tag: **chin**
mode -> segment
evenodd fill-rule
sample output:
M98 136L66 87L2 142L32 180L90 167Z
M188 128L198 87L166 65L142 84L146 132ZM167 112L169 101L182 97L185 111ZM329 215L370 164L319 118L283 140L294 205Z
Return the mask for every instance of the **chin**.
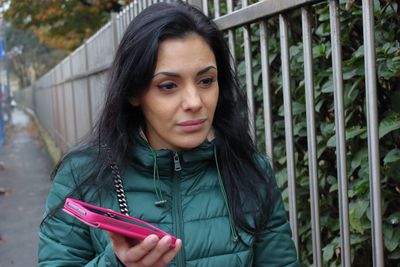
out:
M203 143L206 139L207 138L202 138L204 139L192 140L187 142L183 142L179 144L178 143L178 147L182 150L189 150L197 147Z

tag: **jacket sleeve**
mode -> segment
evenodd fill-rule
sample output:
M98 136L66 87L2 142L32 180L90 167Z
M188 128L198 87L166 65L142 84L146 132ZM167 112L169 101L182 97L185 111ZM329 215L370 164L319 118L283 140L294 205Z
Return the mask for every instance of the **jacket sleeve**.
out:
M258 267L295 267L300 266L298 262L297 253L292 237L291 229L287 217L280 191L276 184L275 178L272 172L272 169L267 162L267 172L273 181L272 185L275 190L276 197L271 210L270 215L265 223L264 229L256 234L255 238L254 253L254 261L253 266Z
M61 208L57 206L64 202L66 197L76 186L73 170L71 163L67 163L65 167L56 176L47 200L45 212L45 216L52 211L57 211L53 215L46 218L43 222L39 230L39 238L38 267L44 267L49 266L53 267L62 266L85 266L89 267L100 266L121 266L118 261L111 247L111 241L102 252L96 255L96 251L92 242L89 227L61 210Z

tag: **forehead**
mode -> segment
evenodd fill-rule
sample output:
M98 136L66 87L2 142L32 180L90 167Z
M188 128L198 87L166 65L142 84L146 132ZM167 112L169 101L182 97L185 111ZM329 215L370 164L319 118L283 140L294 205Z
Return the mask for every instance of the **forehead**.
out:
M211 48L205 40L198 34L193 33L181 38L170 38L162 41L159 46L157 58L156 71L165 70L172 70L176 68L182 69L183 68L187 68L191 66L198 66L207 64L216 66L215 56Z

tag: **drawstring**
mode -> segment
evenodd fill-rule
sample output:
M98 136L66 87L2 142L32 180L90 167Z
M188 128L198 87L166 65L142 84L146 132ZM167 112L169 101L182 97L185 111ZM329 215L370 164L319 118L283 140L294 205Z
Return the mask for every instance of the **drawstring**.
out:
M227 195L225 190L220 172L219 167L217 155L216 146L214 146L214 155L217 172L218 179L220 187L224 200L226 206L228 211L229 220L231 232L233 236L233 242L237 242L239 239L237 231L234 225L233 219L231 213L228 203Z
M160 179L158 169L157 158L156 154L152 149L152 155L154 164L153 165L153 182L156 196L157 200L155 201L155 205L158 206L162 206L167 202L163 197L160 183Z

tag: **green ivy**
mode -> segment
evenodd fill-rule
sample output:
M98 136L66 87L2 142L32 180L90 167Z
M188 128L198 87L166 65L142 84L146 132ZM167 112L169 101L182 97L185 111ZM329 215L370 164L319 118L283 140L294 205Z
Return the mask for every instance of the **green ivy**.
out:
M343 66L344 110L346 133L346 145L350 230L351 256L352 266L372 266L372 251L367 121L362 17L361 0L340 0L340 14ZM399 5L396 1L374 0L376 50L377 90L379 128L379 137L383 235L385 259L385 266L400 266L400 87L400 17ZM323 266L340 266L341 252L340 246L339 205L336 159L335 115L333 89L329 12L328 2L323 2L312 6L311 11L314 15L312 32L316 131L318 166L319 198ZM312 266L312 245L307 143L307 130L304 79L304 66L300 10L294 10L287 17L289 21L290 67L295 151L300 260L304 266ZM286 204L288 199L286 168L285 134L278 17L268 18L268 46L271 78L273 123L272 128L274 144L273 155L276 177ZM257 144L261 150L265 150L261 71L258 23L251 24L253 75L255 90L256 132ZM236 55L238 73L244 88L245 80L245 70L242 28L236 30Z

